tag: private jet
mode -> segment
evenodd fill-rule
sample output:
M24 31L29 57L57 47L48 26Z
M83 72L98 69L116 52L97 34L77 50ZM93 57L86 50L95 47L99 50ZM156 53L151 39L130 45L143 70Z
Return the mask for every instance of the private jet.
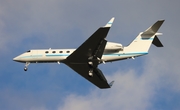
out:
M102 89L109 88L113 85L114 81L113 81L109 83L108 82L102 72L98 67L99 64L121 60L129 59L133 59L140 56L147 55L151 44L153 44L158 47L164 47L157 36L163 34L161 33L157 33L157 32L161 26L163 24L164 20L159 20L143 32L140 32L136 38L127 46L123 46L122 44L113 42L109 42L105 39L111 27L114 20L114 17L110 19L110 20L106 25L101 27L95 32L83 43L76 49L35 49L27 51L24 53L14 58L13 60L18 62L25 63L24 71L27 71L30 63L58 63L56 64L64 63L80 75L98 87Z

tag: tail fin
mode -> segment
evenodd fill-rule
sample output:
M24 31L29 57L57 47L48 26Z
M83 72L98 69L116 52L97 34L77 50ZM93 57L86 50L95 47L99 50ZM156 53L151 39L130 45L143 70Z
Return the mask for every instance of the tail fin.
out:
M149 49L151 44L153 43L154 45L158 47L162 47L163 46L159 39L158 39L157 35L161 35L161 33L157 33L157 32L161 26L163 24L164 20L160 20L158 21L153 25L148 28L148 29L143 32L139 33L139 34L127 48L128 51L133 51L144 52L148 52Z

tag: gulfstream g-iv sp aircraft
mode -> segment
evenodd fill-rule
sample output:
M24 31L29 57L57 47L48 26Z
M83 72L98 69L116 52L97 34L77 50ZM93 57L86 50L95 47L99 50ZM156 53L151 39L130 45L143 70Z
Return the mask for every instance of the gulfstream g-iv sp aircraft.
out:
M160 41L157 36L163 34L157 32L161 25L163 24L164 20L160 20L158 21L143 32L140 32L138 36L127 46L123 46L122 44L111 42L107 42L106 37L110 28L111 28L114 18L112 18L105 26L101 27L93 34L82 44L76 49L43 49L30 50L14 58L13 60L18 62L25 63L25 67L24 70L27 71L29 63L59 63L57 64L63 63L70 67L71 68L76 72L98 87L101 88L110 88L113 84L114 81L108 83L105 77L102 72L98 67L99 64L109 62L120 60L128 59L130 58L134 59L135 57L142 56L147 54L151 44L153 44L158 47L163 47L162 43Z

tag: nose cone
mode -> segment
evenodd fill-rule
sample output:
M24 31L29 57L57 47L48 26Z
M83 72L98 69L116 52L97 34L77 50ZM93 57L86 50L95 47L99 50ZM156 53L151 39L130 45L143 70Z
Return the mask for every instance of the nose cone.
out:
M17 63L20 59L18 57L14 57L16 58L13 58L13 61L17 61Z

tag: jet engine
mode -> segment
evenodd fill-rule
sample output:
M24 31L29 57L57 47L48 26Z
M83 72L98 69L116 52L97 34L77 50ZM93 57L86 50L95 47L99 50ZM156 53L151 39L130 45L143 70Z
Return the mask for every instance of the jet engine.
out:
M107 42L105 49L105 52L113 52L122 51L123 49L123 48L122 44L111 42Z

